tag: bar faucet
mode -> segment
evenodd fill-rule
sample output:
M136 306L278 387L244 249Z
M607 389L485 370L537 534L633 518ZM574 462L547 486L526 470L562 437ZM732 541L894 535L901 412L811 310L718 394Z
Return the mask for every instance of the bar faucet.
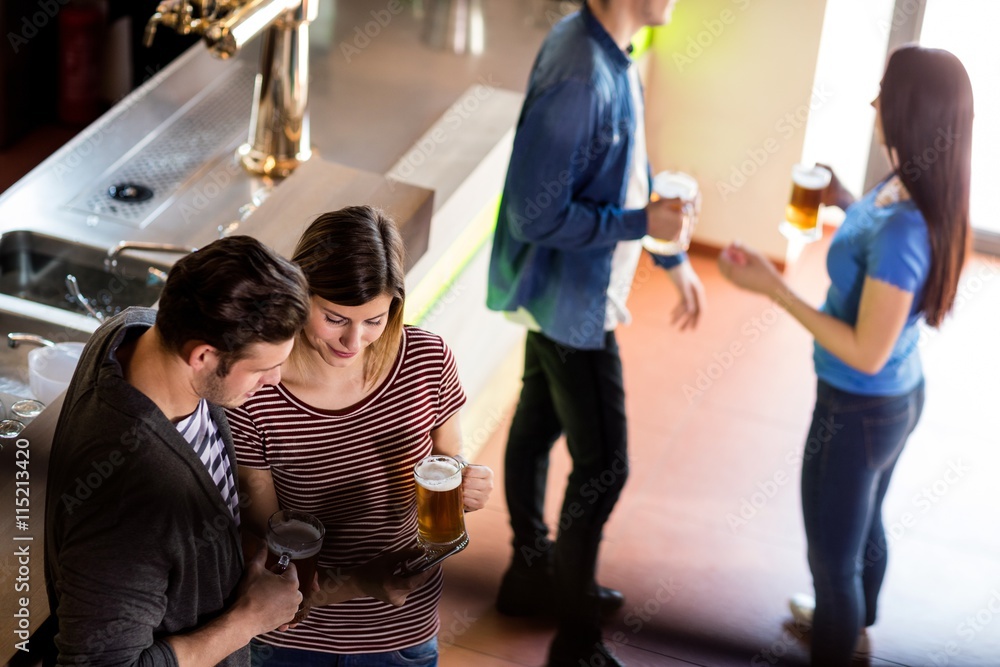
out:
M119 256L124 252L130 250L161 252L168 252L186 254L197 251L197 248L153 242L127 241L121 241L109 249L104 260L104 266L107 271L112 271L117 265Z
M168 27L182 35L194 34L201 35L211 53L221 59L231 58L254 37L263 33L259 66L256 78L248 141L237 149L237 154L246 170L257 175L283 178L311 156L308 110L308 25L316 19L319 0L162 0L146 25L143 41L147 47L152 45L158 25Z

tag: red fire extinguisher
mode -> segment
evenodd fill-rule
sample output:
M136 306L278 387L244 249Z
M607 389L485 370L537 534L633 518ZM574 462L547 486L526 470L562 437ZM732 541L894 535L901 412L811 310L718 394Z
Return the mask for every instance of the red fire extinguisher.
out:
M59 11L59 80L58 113L61 121L74 125L86 125L96 119L102 111L101 80L101 70L103 51L103 37L106 19L102 4L96 0L72 0Z

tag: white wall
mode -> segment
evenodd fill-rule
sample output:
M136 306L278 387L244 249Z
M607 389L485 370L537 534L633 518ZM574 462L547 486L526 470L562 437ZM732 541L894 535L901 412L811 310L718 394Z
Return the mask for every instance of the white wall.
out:
M973 134L970 215L974 229L1000 234L1000 220L994 199L997 177L1000 173L996 157L1000 151L1000 57L997 52L994 33L1000 19L1000 4L981 0L928 0L919 42L925 46L948 49L962 61L968 72L973 89L975 112Z
M680 0L670 25L654 30L653 44L646 63L647 133L653 170L680 169L695 175L702 187L704 206L694 240L722 247L737 238L780 260L786 259L787 243L777 230L790 189L790 167L800 159L810 107L818 111L832 99L833 91L813 86L826 0Z
M877 95L886 57L890 30L893 19L894 0L839 0L827 4L816 73L816 86L833 92L828 102L813 111L807 129L803 154L804 161L825 163L833 167L842 183L857 197L862 193L866 179L869 152L871 148L875 113L870 103Z

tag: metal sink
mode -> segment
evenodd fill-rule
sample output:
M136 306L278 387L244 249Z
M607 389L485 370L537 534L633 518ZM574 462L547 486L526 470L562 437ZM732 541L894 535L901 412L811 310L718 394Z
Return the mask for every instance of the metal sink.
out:
M129 306L151 306L157 301L163 283L162 278L169 265L133 256L121 256L114 267L106 267L107 250L29 231L18 230L4 233L0 238L0 293L82 314L90 314L99 318L110 316ZM83 299L76 297L67 281L67 276L73 276Z
M92 334L88 332L24 315L0 310L0 402L4 403L4 410L0 410L0 418L5 417L4 412L9 412L11 397L24 398L33 398L29 388L28 362L27 357L29 352L38 346L28 343L21 343L12 348L7 344L7 334L15 332L35 334L57 343L72 341L86 342Z

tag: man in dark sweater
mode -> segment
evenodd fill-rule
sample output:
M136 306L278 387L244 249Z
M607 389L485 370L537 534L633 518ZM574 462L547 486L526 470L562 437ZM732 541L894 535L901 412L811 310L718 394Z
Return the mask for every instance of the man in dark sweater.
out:
M292 619L302 599L293 567L280 576L264 569L265 549L245 565L241 549L235 453L223 408L236 407L263 385L279 382L280 368L309 312L308 290L300 269L248 236L221 239L178 261L171 270L157 309L130 308L104 323L89 340L64 401L53 440L47 484L45 566L50 608L58 620L57 648L59 665L249 665L248 641L254 636L281 627Z

